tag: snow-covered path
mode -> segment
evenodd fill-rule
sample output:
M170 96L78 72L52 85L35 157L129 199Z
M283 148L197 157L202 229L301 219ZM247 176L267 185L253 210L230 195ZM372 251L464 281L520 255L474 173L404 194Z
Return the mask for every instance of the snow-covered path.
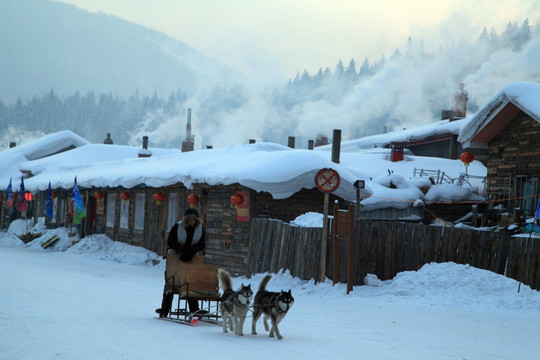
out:
M439 286L448 286L448 293L433 287L432 296L424 288L415 290L412 283L427 283L433 279L433 271L412 272L408 279L358 287L347 297L344 286L331 287L331 283L317 284L296 280L285 274L275 274L268 287L270 290L291 289L296 303L280 326L284 339L268 338L261 323L258 324L259 336L250 335L251 318L246 321L244 337L223 334L220 327L203 323L193 327L155 320L153 310L160 305L163 277L163 266L126 265L76 253L43 251L27 247L0 246L0 359L183 359L213 358L225 359L239 357L243 359L537 359L540 353L540 294L523 286L521 295L517 294L517 282L489 273L485 280L492 281L495 276L497 293L486 293L485 298L463 303L467 296L467 285L450 278ZM448 268L441 271L450 272L457 267L469 275L472 287L478 285L474 278L488 273L481 270L450 264L439 264ZM248 282L257 288L262 275L258 275L251 279L234 278L235 286ZM499 284L516 285L514 295ZM453 291L458 303L450 306ZM472 290L471 296L478 297Z

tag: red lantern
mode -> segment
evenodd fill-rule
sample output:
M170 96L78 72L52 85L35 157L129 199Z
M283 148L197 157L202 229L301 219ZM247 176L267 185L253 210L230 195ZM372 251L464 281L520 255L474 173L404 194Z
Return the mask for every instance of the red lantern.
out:
M474 162L474 155L469 152L465 152L460 155L460 159L467 167L473 160Z
M26 192L25 195L25 200L28 201L32 201L32 193L28 192Z
M243 203L244 202L244 198L243 196L239 194L234 194L236 195L232 195L230 199L232 204L237 205L239 205Z
M101 191L97 191L94 193L94 197L99 200L99 199L103 199L104 196L102 192Z
M190 194L187 198L187 200L191 207L194 207L199 201L200 200L198 195L194 194Z
M154 200L156 201L159 206L164 199L165 199L165 195L161 192L155 192L153 196Z
M124 201L126 201L130 199L131 197L130 193L126 191L125 191L120 194L120 198Z
M55 199L57 197L57 193L56 192L52 192L51 195L52 199Z

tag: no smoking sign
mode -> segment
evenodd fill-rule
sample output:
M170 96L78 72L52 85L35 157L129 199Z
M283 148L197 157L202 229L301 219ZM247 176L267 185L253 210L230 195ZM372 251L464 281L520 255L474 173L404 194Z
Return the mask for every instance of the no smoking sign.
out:
M315 183L318 189L323 192L328 193L335 191L339 187L340 181L340 177L336 170L326 168L318 171L315 177Z

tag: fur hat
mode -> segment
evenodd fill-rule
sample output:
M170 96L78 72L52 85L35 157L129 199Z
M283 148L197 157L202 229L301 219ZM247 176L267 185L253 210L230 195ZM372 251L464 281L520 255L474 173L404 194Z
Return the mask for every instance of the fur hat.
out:
M188 219L195 219L196 221L195 226L197 226L201 224L201 219L199 218L199 214L196 209L192 208L188 208L185 212L182 221L182 223L186 224Z
M184 216L194 215L195 217L199 217L199 214L197 210L193 208L189 208L185 210Z

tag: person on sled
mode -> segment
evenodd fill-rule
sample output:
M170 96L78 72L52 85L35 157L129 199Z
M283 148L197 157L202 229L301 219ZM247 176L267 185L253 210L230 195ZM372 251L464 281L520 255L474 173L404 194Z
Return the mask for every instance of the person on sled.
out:
M188 208L185 212L182 220L174 224L169 233L167 241L168 249L166 254L180 254L180 260L187 262L191 261L195 255L204 255L206 238L202 222L197 211L192 208ZM164 294L161 307L156 310L160 317L167 317L171 310L173 294ZM205 311L199 309L198 301L194 299L188 299L189 309L191 313L201 313Z

